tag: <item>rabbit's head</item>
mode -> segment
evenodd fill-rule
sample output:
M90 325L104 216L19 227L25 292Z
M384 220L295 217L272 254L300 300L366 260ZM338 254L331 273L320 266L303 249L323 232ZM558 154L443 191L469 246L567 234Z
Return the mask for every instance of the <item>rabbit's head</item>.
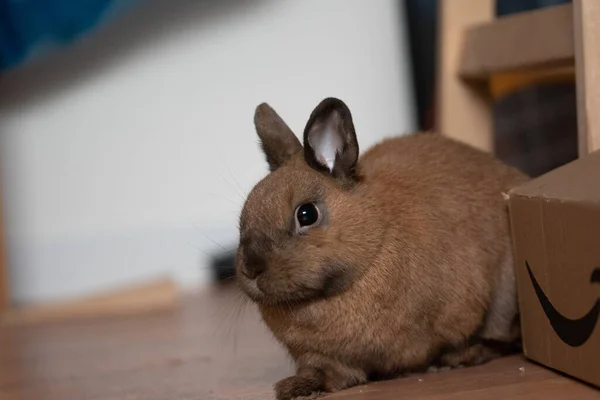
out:
M380 245L383 234L376 200L363 197L358 159L359 150L351 114L347 106L339 99L329 98L322 101L312 113L304 130L303 145L278 115L265 103L256 108L255 126L271 172L252 189L244 205L240 219L240 240L237 252L236 271L242 290L255 302L270 305L311 301L327 298L348 290L361 275Z

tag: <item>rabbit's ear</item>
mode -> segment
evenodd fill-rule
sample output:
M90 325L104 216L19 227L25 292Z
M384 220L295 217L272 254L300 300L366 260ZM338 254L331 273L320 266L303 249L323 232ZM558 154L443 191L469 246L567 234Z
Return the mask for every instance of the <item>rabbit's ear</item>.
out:
M267 103L262 103L256 109L254 119L255 128L260 139L261 146L268 162L270 171L274 171L281 166L295 154L303 150L300 142L288 126L274 110Z
M306 162L314 169L329 173L335 178L348 178L354 175L354 170L358 159L359 149L351 114L349 109L343 101L335 98L327 98L320 103L311 114L304 132L304 154Z

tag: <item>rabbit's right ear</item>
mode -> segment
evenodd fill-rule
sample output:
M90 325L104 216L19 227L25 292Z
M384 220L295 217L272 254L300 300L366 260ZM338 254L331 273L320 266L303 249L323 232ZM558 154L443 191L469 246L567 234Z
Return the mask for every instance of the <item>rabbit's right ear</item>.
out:
M262 103L256 109L254 119L255 128L260 139L262 149L266 157L271 172L275 170L281 166L295 154L302 151L302 146L300 142L288 126L274 110L267 103Z
M305 128L304 135L304 153L306 162L314 169L327 173L336 178L350 178L354 176L359 153L359 149L352 117L349 109L344 102L336 98L325 98L313 111Z

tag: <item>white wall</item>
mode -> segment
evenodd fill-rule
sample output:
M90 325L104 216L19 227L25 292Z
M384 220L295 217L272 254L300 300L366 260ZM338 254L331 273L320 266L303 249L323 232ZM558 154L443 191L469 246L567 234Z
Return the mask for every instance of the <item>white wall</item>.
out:
M352 108L362 149L383 137L413 130L413 105L402 11L395 0L196 1L162 0L144 4L76 46L4 75L0 80L0 162L13 296L19 302L62 299L169 274L187 287L207 280L206 254L219 249L213 240L229 247L235 242L237 217L244 193L267 171L252 125L253 110L260 101L268 101L299 135L312 108L325 96L339 96Z

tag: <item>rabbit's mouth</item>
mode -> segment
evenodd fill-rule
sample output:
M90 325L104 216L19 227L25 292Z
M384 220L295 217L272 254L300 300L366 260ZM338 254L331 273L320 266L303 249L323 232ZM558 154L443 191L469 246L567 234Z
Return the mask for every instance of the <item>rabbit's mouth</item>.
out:
M238 281L241 288L244 293L253 301L257 303L263 302L266 296L259 287L256 279L249 279L244 276L239 276L242 274L238 274Z
M314 287L307 282L301 283L297 282L292 286L283 287L271 281L268 276L260 276L254 279L249 278L242 274L239 274L237 279L242 291L254 302L260 305L269 306L275 306L284 305L287 307L294 305L298 305L317 300L321 300L338 295L347 290L350 286L352 282L349 276L343 276L339 274L328 275L326 279L318 284L313 283Z
M261 279L249 279L245 277L240 277L239 282L243 292L254 302L260 305L271 306L275 306L282 303L289 303L288 295L275 294L264 290L261 286Z

